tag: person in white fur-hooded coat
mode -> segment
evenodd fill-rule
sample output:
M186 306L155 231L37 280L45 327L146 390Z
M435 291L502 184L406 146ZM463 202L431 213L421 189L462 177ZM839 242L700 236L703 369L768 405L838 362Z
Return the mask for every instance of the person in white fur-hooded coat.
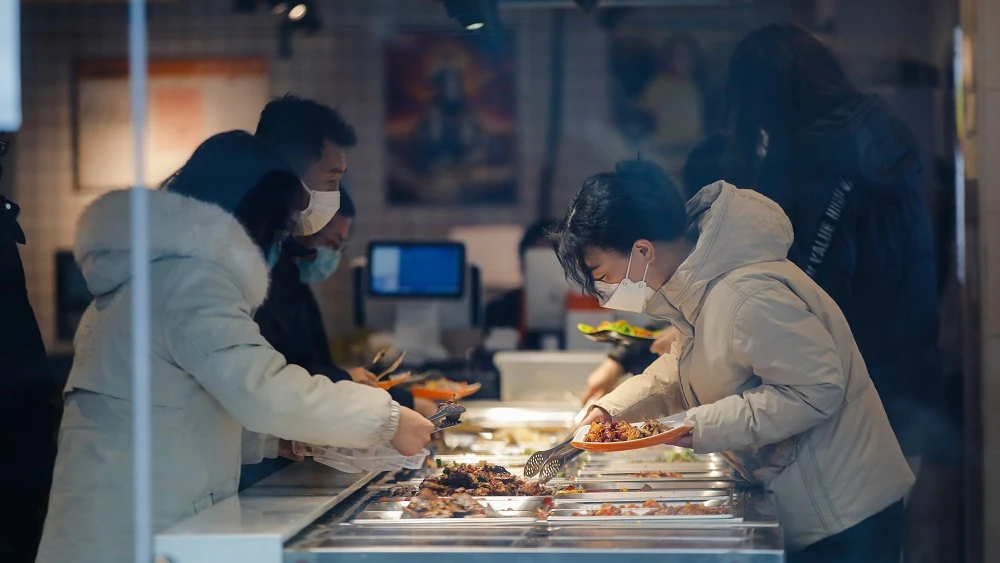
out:
M199 147L188 162L162 189L149 192L149 220L154 526L158 532L236 493L241 465L277 454L277 440L269 436L315 444L362 448L389 442L406 455L416 453L430 438L432 423L394 402L386 391L349 382L334 383L288 363L260 334L252 314L265 301L269 280L269 257L292 229L297 210L304 208L307 195L296 174L248 133L236 131L213 136ZM128 191L116 191L98 198L81 216L75 238L75 257L95 299L83 317L75 339L76 358L65 390L65 407L48 513L37 562L112 563L132 561L132 416L130 199Z

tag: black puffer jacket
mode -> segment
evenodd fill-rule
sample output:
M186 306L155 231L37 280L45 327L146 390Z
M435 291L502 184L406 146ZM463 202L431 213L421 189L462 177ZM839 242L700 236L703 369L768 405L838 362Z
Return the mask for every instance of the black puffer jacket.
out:
M18 374L20 369L45 359L46 355L38 325L28 298L24 271L17 245L25 243L24 235L16 220L20 210L18 206L0 195L0 320L0 363L11 376Z
M815 121L785 142L773 138L756 189L780 204L790 218L795 231L795 242L788 257L814 278L838 303L848 320L905 453L919 453L919 435L913 414L930 401L941 370L937 340L939 327L932 226L919 186L922 169L919 150L909 129L878 96L861 96L840 106L830 117Z

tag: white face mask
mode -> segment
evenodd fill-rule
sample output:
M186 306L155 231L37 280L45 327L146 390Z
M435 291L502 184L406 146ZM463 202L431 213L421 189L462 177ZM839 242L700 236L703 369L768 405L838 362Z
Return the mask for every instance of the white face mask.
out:
M295 226L294 235L299 236L308 236L316 233L329 223L340 208L341 191L323 192L311 190L303 183L306 190L309 194L310 198L307 208L301 212Z
M647 262L642 281L634 282L628 278L631 266L632 254L630 256L625 278L619 284L610 284L595 280L595 286L605 297L600 303L602 307L616 310L639 313L643 311L647 302L652 298L655 292L645 284L645 280L649 266Z

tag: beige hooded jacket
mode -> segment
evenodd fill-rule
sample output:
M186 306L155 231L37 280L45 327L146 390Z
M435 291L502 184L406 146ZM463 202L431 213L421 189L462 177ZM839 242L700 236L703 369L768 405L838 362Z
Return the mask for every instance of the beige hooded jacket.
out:
M671 278L646 305L646 315L673 323L682 335L670 353L596 403L614 417L633 420L685 411L694 424L693 443L696 452L722 452L744 476L774 492L788 550L797 550L849 528L902 499L915 480L906 463L848 325L838 306L824 291L786 257L793 235L791 224L778 205L758 193L719 182L703 189L688 204L688 218L698 231L696 247Z

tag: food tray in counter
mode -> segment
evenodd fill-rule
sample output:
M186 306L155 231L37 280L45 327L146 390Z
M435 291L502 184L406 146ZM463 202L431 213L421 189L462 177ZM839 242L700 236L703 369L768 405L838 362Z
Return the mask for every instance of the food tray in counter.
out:
M685 475L691 473L704 473L714 471L725 471L731 468L727 462L687 462L679 463L657 462L646 462L602 463L580 462L579 475L587 474L594 476L617 478L624 476L655 476L641 474L662 474L666 477L676 474Z
M541 513L554 503L549 497L478 497L473 500L491 513L487 516L425 517L407 517L406 508L419 499L403 500L393 500L386 503L377 497L351 520L356 524L372 524L376 525L391 522L399 524L430 525L438 524L457 525L477 525L501 523L510 524L519 524L532 523L538 520Z
M627 473L605 473L601 471L592 471L585 468L574 473L576 482L594 482L621 481L634 482L677 481L681 480L688 481L715 481L738 480L738 474L729 467L722 470L716 470L696 472L675 472L658 470L645 472Z
M575 523L582 524L614 521L671 522L713 521L742 522L741 505L729 497L719 498L686 500L660 496L635 502L619 501L568 499L556 500L553 507L548 514L547 521L555 523Z
M608 482L586 487L575 483L559 487L554 496L561 500L577 499L599 501L617 501L630 502L636 500L644 501L651 498L660 498L676 500L699 500L731 498L734 490L733 483L718 482L690 484L699 486L676 487L674 483Z

